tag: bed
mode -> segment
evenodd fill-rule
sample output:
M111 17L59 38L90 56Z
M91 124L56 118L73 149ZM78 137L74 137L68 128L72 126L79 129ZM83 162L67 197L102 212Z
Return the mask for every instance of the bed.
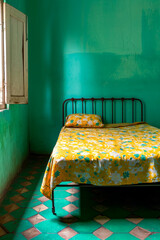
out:
M143 121L143 104L140 99L132 98L84 98L76 99L72 98L64 101L63 106L63 125L57 142L50 157L44 176L41 188L41 191L47 198L52 199L53 206L52 210L55 215L54 198L54 189L58 186L64 186L59 184L66 181L71 181L84 186L119 186L160 182L160 131L158 128L151 126ZM105 101L111 102L111 124L105 124L103 128L69 128L64 126L65 118L67 114L67 103L71 101L71 105L68 105L72 113L76 113L76 101L80 101L82 105L81 112L86 112L86 102L91 101L92 113L96 113L96 101L101 101L101 113L104 123L105 121ZM114 123L115 115L115 104L118 100L121 104L121 123ZM127 110L125 102L131 102L130 111L132 119L132 123L125 123L125 115ZM140 121L135 121L137 118L137 108L140 115ZM140 108L136 107L139 102Z

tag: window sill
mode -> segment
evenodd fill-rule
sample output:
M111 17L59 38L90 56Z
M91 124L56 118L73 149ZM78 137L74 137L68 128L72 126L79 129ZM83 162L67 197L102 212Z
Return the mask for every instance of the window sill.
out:
M6 110L8 110L8 109L7 105L1 105L0 103L0 112L2 112Z

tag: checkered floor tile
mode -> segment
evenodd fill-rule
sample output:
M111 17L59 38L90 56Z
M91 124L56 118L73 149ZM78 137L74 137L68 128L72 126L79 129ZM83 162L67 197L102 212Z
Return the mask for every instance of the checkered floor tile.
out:
M67 182L67 187L57 187L55 190L55 204L57 216L52 215L52 202L45 197L39 192L45 168L48 158L44 157L35 157L31 156L19 176L15 179L0 207L0 239L16 240L33 239L37 240L50 239L58 240L62 239L80 240L84 239L89 240L104 239L113 240L134 240L138 239L143 240L160 240L160 202L158 197L159 187L142 187L138 188L134 187L130 188L113 187L103 188L80 188L73 183Z

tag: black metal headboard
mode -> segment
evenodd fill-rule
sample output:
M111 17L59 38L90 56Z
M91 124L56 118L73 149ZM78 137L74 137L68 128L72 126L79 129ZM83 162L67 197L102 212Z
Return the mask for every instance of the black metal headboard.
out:
M104 108L105 102L109 101L111 102L112 122L113 124L114 122L114 103L118 101L121 101L121 109L122 115L121 113L122 119L122 124L124 121L124 105L126 101L131 101L132 103L131 110L132 118L132 122L135 122L135 114L136 116L135 109L135 103L138 102L140 103L140 117L142 122L143 120L143 104L141 100L136 98L105 98L101 97L103 98L74 98L66 99L63 103L63 107L62 111L63 117L63 124L64 126L65 118L67 115L67 103L71 102L72 106L71 109L71 113L76 113L76 109L75 104L78 102L82 103L81 104L81 113L86 113L86 111L84 111L85 106L85 103L90 101L92 105L92 109L90 113L95 114L96 114L96 108L95 106L96 102L101 102L101 114L103 121L104 119ZM79 111L78 113L80 113Z

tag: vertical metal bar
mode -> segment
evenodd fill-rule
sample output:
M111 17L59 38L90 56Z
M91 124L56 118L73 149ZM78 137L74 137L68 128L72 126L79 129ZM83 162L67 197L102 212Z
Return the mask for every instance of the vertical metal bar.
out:
M114 98L112 98L112 124L113 122L113 104Z
M122 102L122 123L123 123L125 119L124 114L125 109L124 108L124 103L126 100L131 101L132 101L132 121L133 123L136 119L136 114L135 101L139 101L141 105L141 121L144 121L143 111L144 112L143 106L144 108L143 103L140 99L134 98L84 98L69 98L71 99L66 99L63 103L62 107L62 111L63 117L62 115L63 122L63 126L65 122L65 117L67 114L67 105L65 105L69 102L67 101L71 101L72 103L72 107L71 105L72 111L72 113L76 112L76 105L73 104L75 104L74 101L81 100L82 102L82 113L85 112L86 114L86 101L92 101L92 113L96 112L96 103L94 106L94 101L97 100L101 100L102 102L102 116L103 122L105 117L104 106L104 100L108 100L112 101L112 123L114 123L114 101L117 100L121 100Z
M94 103L93 105L94 101L93 103L94 99L93 97L92 100L92 114L94 114Z
M140 100L141 104L141 121L143 121L143 104Z
M56 215L55 211L54 198L54 188L52 191L52 212L55 216Z
M65 102L63 102L62 111L63 117L62 115L63 119L63 127L64 125L64 114L65 116L64 110L64 106Z
M132 98L132 124L134 121L134 98Z
M83 113L83 103L84 99L83 98L81 99L82 103L82 115Z
M123 122L123 115L124 107L123 102L124 104L124 98L122 98L122 124Z
M104 98L102 98L102 121L104 121L103 112L103 108L104 104L103 106L104 100Z
M72 114L74 114L74 99L72 97Z

